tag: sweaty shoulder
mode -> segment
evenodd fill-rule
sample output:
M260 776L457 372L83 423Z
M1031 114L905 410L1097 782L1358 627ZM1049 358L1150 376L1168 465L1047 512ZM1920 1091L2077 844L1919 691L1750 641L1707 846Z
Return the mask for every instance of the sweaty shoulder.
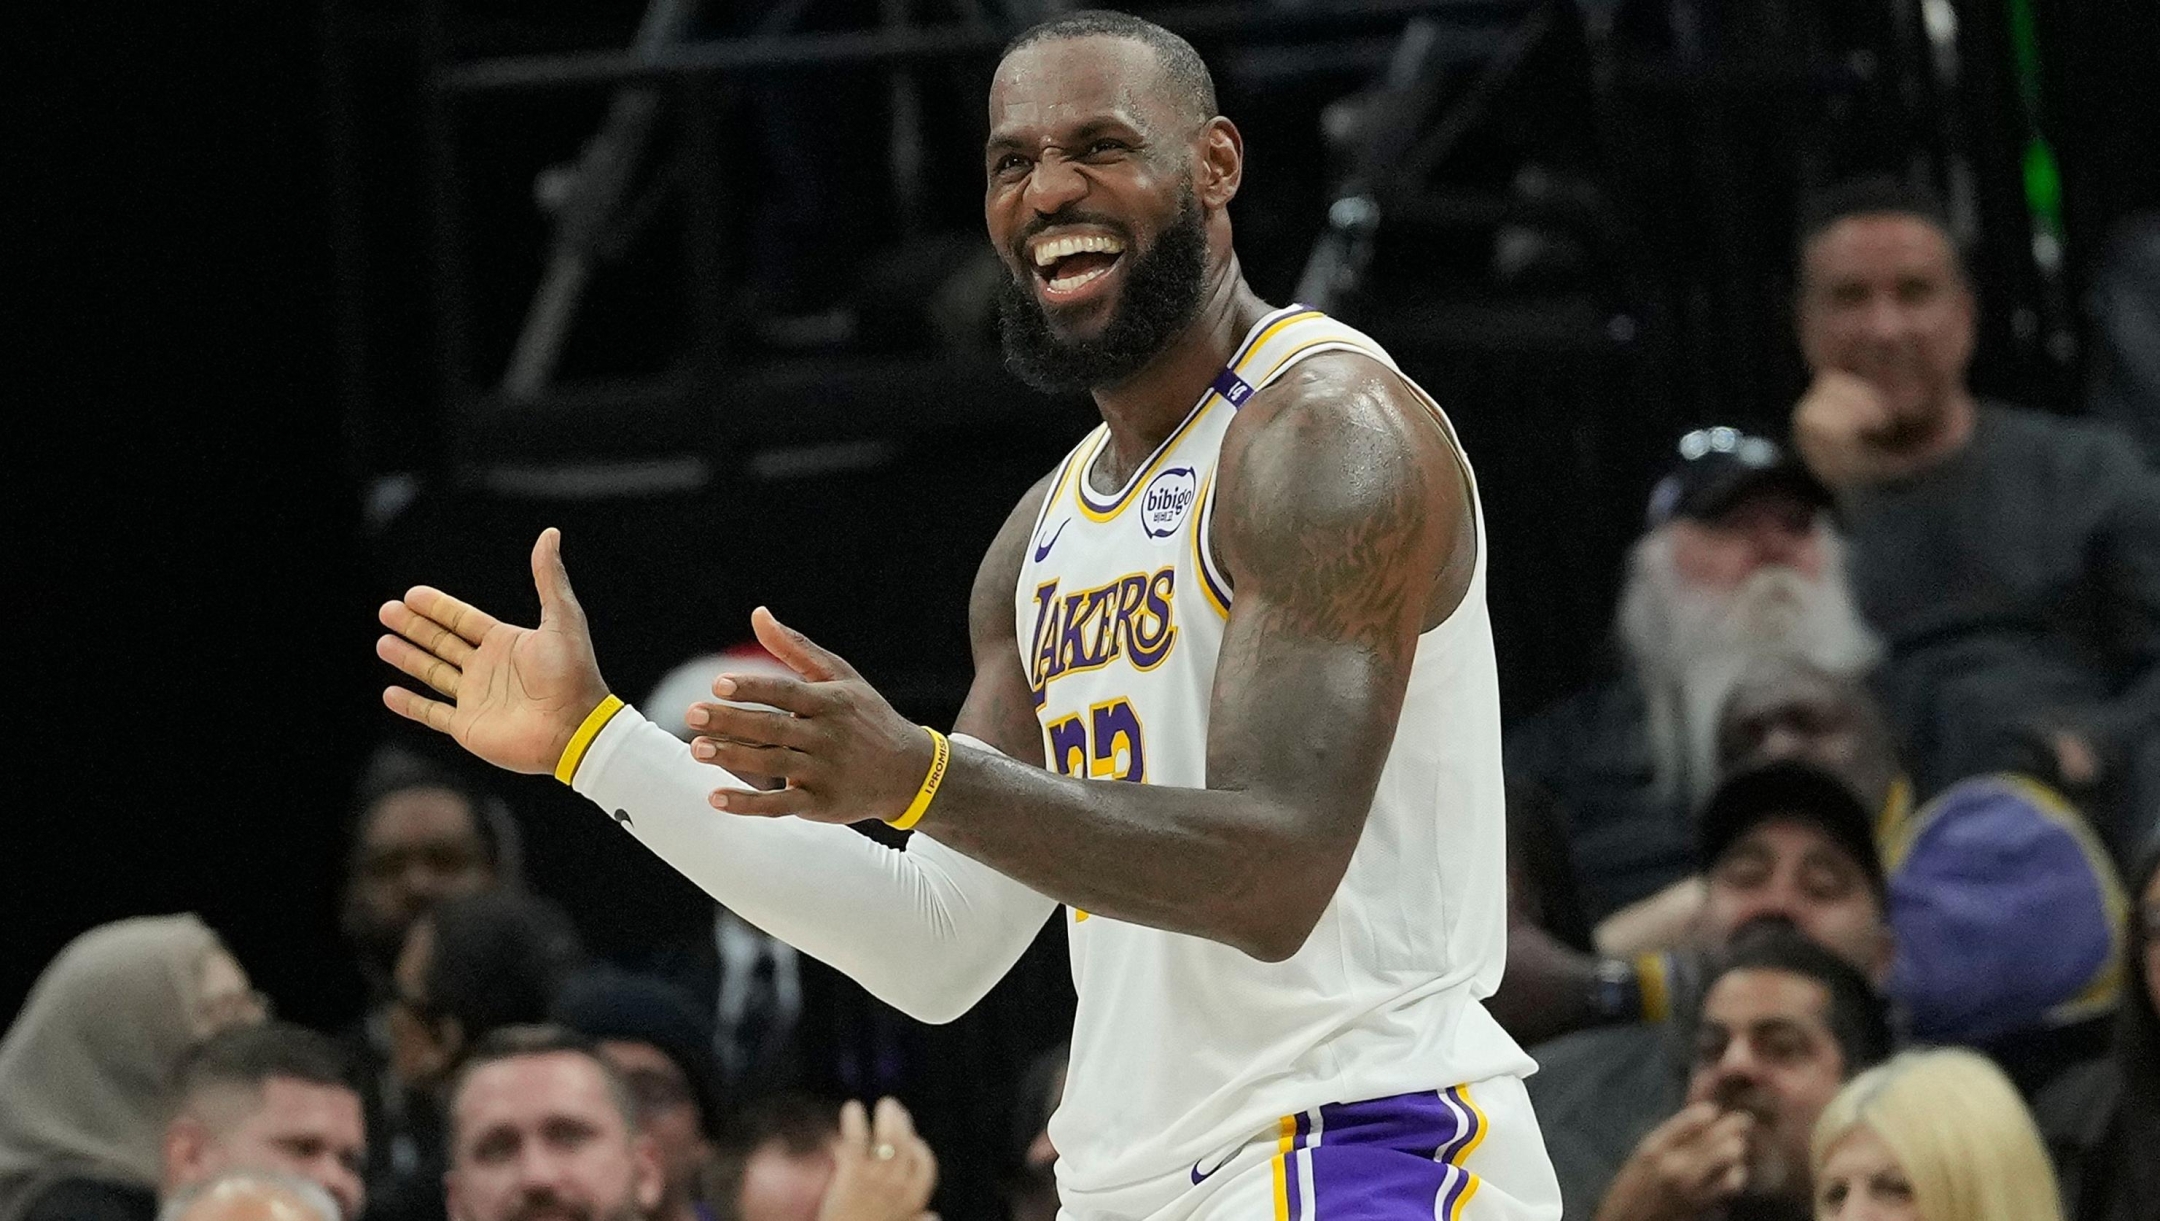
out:
M1451 615L1469 585L1477 544L1468 477L1439 420L1399 374L1371 357L1349 351L1308 357L1246 401L1224 436L1211 538L1233 586L1297 557L1322 578L1369 584L1416 601L1423 631Z

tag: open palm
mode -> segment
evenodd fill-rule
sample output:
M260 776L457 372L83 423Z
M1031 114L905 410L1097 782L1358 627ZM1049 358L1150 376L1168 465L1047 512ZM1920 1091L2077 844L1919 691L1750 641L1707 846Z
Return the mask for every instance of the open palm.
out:
M580 723L609 694L597 666L585 617L573 594L560 555L560 533L550 527L536 542L531 563L542 610L540 626L534 630L508 624L434 588L420 585L379 609L379 620L394 633L378 639L377 656L449 700L432 699L402 687L386 688L383 701L394 712L447 734L478 758L515 772L551 772Z

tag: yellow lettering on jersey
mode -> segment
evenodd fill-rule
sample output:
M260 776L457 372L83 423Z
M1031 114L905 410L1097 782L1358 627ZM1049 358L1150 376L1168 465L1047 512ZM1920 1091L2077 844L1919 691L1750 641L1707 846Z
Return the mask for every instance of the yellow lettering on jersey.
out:
M1176 567L1167 566L1157 571L1126 573L1100 586L1061 594L1058 580L1046 581L1035 590L1037 616L1031 636L1030 685L1038 708L1044 702L1049 685L1064 674L1098 670L1123 657L1137 670L1152 670L1165 662L1174 647L1177 631L1174 621Z

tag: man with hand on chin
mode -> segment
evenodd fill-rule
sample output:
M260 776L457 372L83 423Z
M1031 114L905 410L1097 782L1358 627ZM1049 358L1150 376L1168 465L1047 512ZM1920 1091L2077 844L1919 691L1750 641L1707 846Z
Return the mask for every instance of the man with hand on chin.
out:
M1946 221L1932 200L1887 179L1838 186L1811 203L1802 224L1796 309L1800 347L1814 381L1793 411L1794 441L1811 471L1834 491L1847 532L1853 588L1865 616L1889 647L1883 682L1892 717L1908 742L1921 798L1970 775L2003 770L2034 771L2079 795L2120 852L2160 810L2160 480L2127 439L2102 426L1976 400L1966 381L1975 342L1976 301Z

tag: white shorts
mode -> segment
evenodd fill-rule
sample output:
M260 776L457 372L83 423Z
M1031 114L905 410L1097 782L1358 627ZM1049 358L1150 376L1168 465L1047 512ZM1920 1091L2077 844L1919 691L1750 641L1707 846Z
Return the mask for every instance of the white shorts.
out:
M1181 1172L1120 1189L1067 1200L1059 1221L1558 1221L1562 1207L1557 1182L1521 1079L1499 1077L1472 1084L1321 1107L1279 1119L1274 1129Z

